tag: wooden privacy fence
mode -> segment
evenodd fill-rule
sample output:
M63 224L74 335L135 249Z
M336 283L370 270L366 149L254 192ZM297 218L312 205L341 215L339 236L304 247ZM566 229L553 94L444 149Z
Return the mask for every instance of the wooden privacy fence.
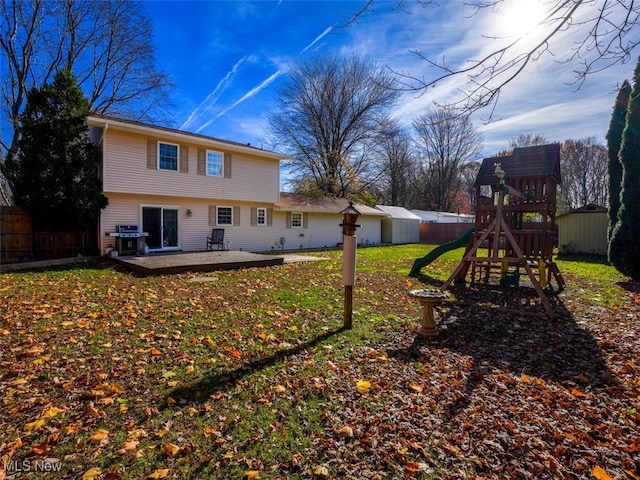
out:
M71 231L59 232L54 230L52 226L33 218L29 211L16 207L9 207L1 206L0 211L0 263L3 264L56 259L72 257L97 255L98 251L97 235L95 231Z
M474 223L468 222L470 223L419 223L419 234L420 242L425 243L440 244L455 240L463 236L468 230L474 226Z

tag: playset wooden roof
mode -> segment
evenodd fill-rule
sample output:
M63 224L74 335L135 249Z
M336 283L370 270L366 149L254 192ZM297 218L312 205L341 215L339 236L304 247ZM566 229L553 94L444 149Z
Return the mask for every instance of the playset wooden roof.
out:
M512 154L508 156L490 157L483 160L474 185L499 185L499 180L495 173L495 167L498 162L505 173L505 181L509 185L509 179L526 177L531 178L548 177L554 180L556 184L561 184L560 161L560 143L515 148Z

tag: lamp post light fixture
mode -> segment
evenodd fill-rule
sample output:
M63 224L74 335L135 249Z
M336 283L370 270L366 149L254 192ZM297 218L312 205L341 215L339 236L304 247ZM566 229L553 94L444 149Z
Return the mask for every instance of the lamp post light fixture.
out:
M343 223L339 225L343 227L343 235L354 236L356 227L360 227L362 226L357 224L358 217L362 214L353 206L353 202L349 201L349 206L340 212L341 215L343 215Z
M355 235L356 228L362 226L357 224L358 217L362 214L353 206L353 202L349 202L349 206L339 213L343 216L343 223L339 225L343 228L343 284L345 289L344 308L344 329L352 329L352 308L353 288L355 282L357 238Z

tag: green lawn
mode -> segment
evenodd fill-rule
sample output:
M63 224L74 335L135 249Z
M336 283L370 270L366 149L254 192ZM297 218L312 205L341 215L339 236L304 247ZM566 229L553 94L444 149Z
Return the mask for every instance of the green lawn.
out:
M412 478L591 478L604 472L612 478L634 479L640 466L640 374L640 287L605 264L568 258L557 261L568 286L556 305L560 315L554 321L497 307L516 292L455 288L455 301L440 308L440 336L429 341L416 337L421 307L407 296L409 290L443 282L461 259L463 249L448 253L423 270L420 279L407 276L415 258L425 255L431 247L424 245L360 248L358 254L352 330L342 330L341 251L313 252L326 260L267 268L154 277L136 276L103 263L3 274L0 281L0 480L22 470L22 478L35 478L49 468L48 478L199 478L203 479Z

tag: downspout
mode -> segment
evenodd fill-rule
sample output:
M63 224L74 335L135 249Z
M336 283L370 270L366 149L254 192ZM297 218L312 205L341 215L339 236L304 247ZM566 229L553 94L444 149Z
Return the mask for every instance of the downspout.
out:
M106 135L109 125L106 121L103 128L102 141L102 159L100 167L101 169L101 181L103 193L104 193L105 165L105 160L104 162L106 147ZM105 249L104 242L105 237L104 233L103 212L101 211L99 215L98 241L99 249L99 256L101 256L105 253Z

